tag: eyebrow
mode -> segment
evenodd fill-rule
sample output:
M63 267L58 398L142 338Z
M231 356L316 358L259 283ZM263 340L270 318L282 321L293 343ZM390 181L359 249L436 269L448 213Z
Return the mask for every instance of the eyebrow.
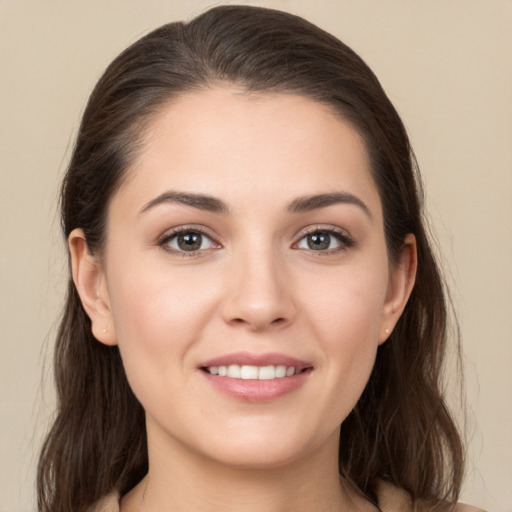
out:
M144 213L158 205L166 203L176 203L215 213L228 213L229 209L223 201L212 196L204 194L169 191L160 195L147 203L140 211L140 214Z
M358 207L373 221L373 217L369 209L365 203L355 195L344 192L335 192L301 197L292 201L288 207L288 211L292 213L301 213L327 207L332 205L341 203L354 205Z
M229 209L226 203L219 199L209 195L197 193L193 193L169 191L158 196L143 206L139 213L144 213L158 205L169 203L176 203L181 204L209 212L225 214L229 213ZM294 200L288 205L287 210L291 213L298 213L307 212L327 207L336 204L349 204L357 206L373 221L373 216L365 203L355 195L344 192L337 192L333 193L326 193L300 197Z

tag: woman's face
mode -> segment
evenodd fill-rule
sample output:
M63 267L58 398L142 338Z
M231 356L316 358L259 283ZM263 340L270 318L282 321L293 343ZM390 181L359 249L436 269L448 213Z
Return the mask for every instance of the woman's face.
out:
M131 387L146 411L150 446L199 454L225 464L260 467L285 464L324 449L336 457L340 425L357 402L370 375L378 347L394 324L407 298L409 284L403 268L390 266L387 256L380 199L370 173L368 158L362 139L354 129L321 104L300 96L244 94L232 88L219 87L182 96L161 110L150 125L145 144L108 209L106 249L95 277L98 307L90 313L95 335L106 344L118 343Z

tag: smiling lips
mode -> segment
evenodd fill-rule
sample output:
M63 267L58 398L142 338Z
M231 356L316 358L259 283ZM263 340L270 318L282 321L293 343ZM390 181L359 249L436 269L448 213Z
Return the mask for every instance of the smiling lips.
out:
M262 402L274 400L299 388L306 380L312 371L312 366L305 362L279 354L270 354L256 355L243 353L224 356L207 362L200 367L209 382L213 385L215 389L230 397L249 402Z

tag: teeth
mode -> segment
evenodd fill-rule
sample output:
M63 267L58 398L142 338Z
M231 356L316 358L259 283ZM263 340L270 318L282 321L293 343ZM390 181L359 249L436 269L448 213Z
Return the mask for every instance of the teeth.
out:
M217 366L207 367L206 370L213 375L226 376L232 378L248 380L272 380L276 378L282 378L292 376L299 372L296 371L295 367L282 365L273 366L275 365L262 366L240 365L233 364L228 366Z
M250 379L258 379L258 367L254 366L250 366L244 365L240 367L240 377L247 380Z
M241 378L241 370L239 365L230 365L229 367L228 365L226 376L227 376L231 378L237 378L237 379Z
M258 379L261 380L271 380L276 378L276 375L275 366L263 366L265 367L260 367L258 373Z
M286 372L287 370L286 366L280 365L275 367L275 377L278 378L282 378L286 376ZM293 373L295 373L294 369L293 367L289 367L293 370Z

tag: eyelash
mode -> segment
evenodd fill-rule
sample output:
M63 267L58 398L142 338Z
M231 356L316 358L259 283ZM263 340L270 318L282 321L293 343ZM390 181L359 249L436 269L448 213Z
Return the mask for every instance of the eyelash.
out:
M294 243L294 247L307 237L316 234L324 234L335 237L340 244L340 246L332 249L325 250L301 249L297 247L298 250L308 250L316 255L323 256L327 256L346 251L355 245L355 241L345 232L340 229L318 225L308 229L302 233L298 242Z
M164 234L163 236L159 238L157 244L161 248L165 251L182 257L196 257L201 254L203 254L206 249L193 251L188 251L171 248L168 244L181 234L198 234L210 240L212 244L221 247L221 244L216 241L206 230L199 226L182 226Z
M354 240L343 231L331 227L315 226L310 228L301 234L299 239L291 247L297 250L304 250L316 253L321 256L326 256L346 251L355 245ZM176 249L169 246L170 242L181 234L198 234L210 240L212 244L218 246L214 248L222 248L221 244L214 239L206 230L199 226L185 226L174 229L170 232L166 233L158 239L157 245L165 251L183 257L197 257L209 249L201 249L189 251ZM341 245L332 249L324 250L316 250L297 247L305 238L315 234L324 234L335 237Z

